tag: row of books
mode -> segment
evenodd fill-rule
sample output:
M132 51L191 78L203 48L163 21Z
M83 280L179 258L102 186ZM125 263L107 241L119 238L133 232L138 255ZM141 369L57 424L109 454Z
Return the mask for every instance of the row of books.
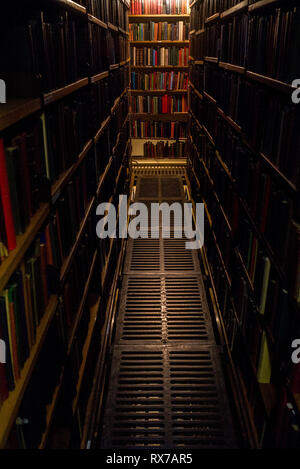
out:
M115 43L111 40L111 36L106 30L91 22L88 22L88 31L90 46L90 71L91 75L95 75L103 71L108 70L110 64L115 63Z
M37 341L37 329L43 317L51 295L57 293L57 285L55 280L55 276L47 264L47 260L46 237L44 231L36 239L30 248L17 271L15 271L9 282L0 294L0 336L6 345L6 363L0 364L0 402L3 402L8 396L9 392L15 389L16 382L20 379L20 375L31 349Z
M189 39L189 31L188 24L183 21L179 21L174 23L164 22L155 22L151 21L147 23L133 23L129 25L129 39L133 41L146 41L171 40L177 40L181 41Z
M204 66L192 65L192 81L198 91L203 92L203 99L191 89L191 109L199 124L192 118L191 130L192 140L189 150L193 170L190 171L195 200L205 201L207 209L205 244L221 314L228 338L234 365L242 382L247 402L250 407L259 446L295 448L299 446L299 411L292 393L299 393L300 368L291 362L291 343L299 333L299 311L296 304L299 300L300 280L299 265L300 235L297 196L280 172L296 186L299 181L299 169L295 156L298 152L299 141L294 124L299 125L296 107L292 105L290 97L274 91L254 81L206 63ZM220 58L221 61L244 66L249 70L271 75L276 70L289 71L285 39L290 37L297 21L296 7L287 6L280 11L274 9L274 5L265 10L258 10L248 16L239 14L211 26L205 25L205 30L214 27L216 33L208 44L205 38L206 32L194 35L191 55L197 60L206 56ZM262 52L268 64L264 71L249 66L251 53L254 65L260 62ZM276 393L271 403L265 393L270 382ZM275 44L280 35L280 48ZM293 53L294 43L287 53ZM193 178L195 172L200 185ZM225 9L234 5L226 3ZM267 16L269 21L260 19ZM196 3L191 14L196 11Z
M218 58L219 54L219 24L212 24L204 29L197 35L192 35L190 40L191 48L191 55L194 59L199 60L203 60L205 56L216 58Z
M208 227L206 233L206 243L210 265L213 272L214 280L218 289L218 299L224 323L229 340L233 358L235 363L238 368L246 390L248 401L253 411L254 421L256 428L259 445L268 447L297 448L300 441L296 415L300 415L294 400L279 397L274 410L272 419L268 418L264 401L262 397L261 389L269 379L273 385L278 383L278 379L276 371L278 362L271 338L262 327L262 322L247 290L245 279L241 270L236 267L233 276L233 291L228 285L221 260L218 256L214 239ZM279 319L282 308L287 308L285 300L285 293L277 279L271 276L270 284L272 288L268 294L266 303L269 310L274 307L274 301L269 308L269 299L273 300L272 295L273 286L275 286L279 294L276 298L278 302L273 310L275 318ZM293 389L295 393L299 391L299 370L293 373L290 361L286 356L285 365L289 370L289 379L293 379ZM232 297L232 293L237 297L241 298L244 313L242 326L237 316L235 303ZM290 326L290 337L294 337ZM278 436L283 432L283 439Z
M43 155L42 147L40 139L41 126L39 122L35 122L32 127L28 126L21 134L13 137L6 147L2 138L0 140L0 212L1 216L0 229L0 262L7 256L8 252L16 247L16 235L23 234L31 219L42 203L49 201L49 187L45 178Z
M220 204L230 223L231 230L230 236L236 243L240 243L240 249L245 261L245 265L253 282L255 291L263 286L263 280L255 276L259 251L260 240L253 229L253 221L258 231L265 239L278 260L286 276L286 282L285 287L298 303L300 298L300 280L299 261L300 251L299 238L300 234L299 224L292 219L294 214L292 200L271 178L270 174L266 173L260 160L256 160L249 150L243 146L241 141L229 128L228 124L219 118L217 124L219 130L216 142L219 153L231 172L235 184L231 183L220 161L215 154L215 149L208 142L207 137L200 134L195 123L191 128L193 139L197 146L212 180L214 185L214 190L217 194L217 200L207 195L207 197L212 199L218 213L217 219L222 215L219 209ZM224 239L221 235L221 244L224 259L228 253L228 249L222 243ZM212 191L211 184L207 177L206 184L208 194ZM258 304L262 304L261 295L256 293ZM259 195L262 201L259 206L258 202ZM283 222L278 225L278 217ZM206 174L201 167L201 174ZM268 268L270 267L270 260L268 260ZM230 263L228 259L228 272Z
M128 99L125 95L120 102L116 109L111 115L109 130L110 130L110 140L111 150L113 149L116 143L120 133L123 129L124 126L127 130L127 121L126 121L128 114Z
M157 72L149 73L135 72L131 72L131 88L139 90L186 90L188 86L188 74L184 72Z
M210 17L217 13L219 13L232 7L241 2L238 0L201 0L203 1L198 1L192 6L191 15L191 30L201 30L204 28L205 20Z
M297 59L299 47L300 7L298 6L287 8L278 8L274 11L268 12L261 15L255 15L250 17L249 22L249 39L248 66L249 70L272 77L283 82L289 83L299 76L300 72L299 62ZM270 48L270 40L272 45Z
M11 449L34 449L38 448L47 425L47 406L51 403L54 391L59 381L62 365L66 355L66 341L64 331L64 312L61 304L58 305L50 325L41 351L22 400L14 425L9 437L6 448Z
M184 158L186 153L186 143L178 140L179 141L173 142L160 141L156 143L151 142L144 142L144 156L152 158Z
M291 197L278 185L278 181L272 179L271 174L267 172L261 160L256 158L241 142L228 127L228 124L219 118L217 123L218 129L216 144L221 155L236 182L236 187L240 196L246 203L247 208L258 229L263 235L281 265L282 269L286 272L290 291L294 298L299 302L299 271L297 274L298 256L288 255L291 246L293 253L298 252L297 243L297 223L290 220L296 215L293 211L293 205ZM226 183L226 174L221 171L223 178L220 182L220 192ZM228 201L225 196L224 203L225 212L229 214ZM280 217L282 223L278 226L276 217ZM262 198L261 205L257 203L259 194ZM216 185L220 179L216 177Z
M170 47L131 47L130 51L131 59L131 66L166 66L170 65L175 66L188 66L189 49L187 47L183 48L180 48L176 46Z
M10 96L19 97L37 96L42 91L47 92L55 88L59 88L80 78L87 75L87 55L88 55L86 34L87 30L87 24L82 23L76 16L72 16L67 12L46 11L40 12L28 12L21 25L17 16L7 18L8 26L6 33L6 42L1 51L1 55L3 62L3 76L8 85L8 92Z
M288 344L293 330L289 328L289 321L285 321L285 317L288 313L283 306L283 302L287 307L287 293L283 284L279 280L276 270L272 264L263 246L244 216L237 197L231 186L223 182L223 186L219 183L221 179L213 180L214 186L204 170L197 174L200 179L201 188L212 222L213 235L211 232L210 223L207 222L207 246L210 246L210 234L214 245L209 257L219 256L224 265L226 274L229 275L232 297L234 298L235 310L247 342L252 360L256 370L258 382L266 383L270 382L272 375L272 360L268 357L270 350L266 350L265 339L256 338L254 342L250 330L251 324L253 333L253 313L263 315L275 340L272 352L272 356L282 360L286 358L288 351ZM208 144L206 152L210 162L209 174L212 178L218 174L222 178L222 168L214 154L214 149ZM226 206L219 204L229 200L229 204L233 206L232 213L227 213L232 229L231 233L221 209L227 210ZM275 303L273 301L274 289L270 282L272 278L276 278L276 287L279 294ZM246 269L253 285L253 294L245 275L244 268ZM222 186L226 191L226 196L220 193ZM264 357L258 352L262 348ZM247 306L250 300L250 312Z
M25 127L19 127L6 133L5 140L0 139L0 163L1 167L0 186L0 211L1 215L0 232L0 263L16 245L16 236L24 233L31 219L43 202L50 202L50 188L67 169L76 162L80 153L90 138L95 135L104 119L108 116L113 103L120 92L120 87L125 84L121 81L120 70L116 70L111 73L111 78L102 80L91 85L90 89L82 90L64 100L49 106L41 116L28 120ZM116 138L119 131L118 127L123 123L127 113L126 109L127 103L124 98L112 117L111 122L111 132ZM109 88L109 82L115 85Z
M94 75L109 69L109 65L121 62L127 58L128 37L118 33L105 30L96 24L82 19L67 12L55 13L51 8L42 12L26 11L26 22L19 23L17 18L8 19L9 26L6 36L6 42L1 51L1 55L3 62L3 72L1 76L7 83L7 93L9 97L29 97L40 96L42 92L46 93L65 86L89 75Z
M122 62L127 59L128 45L128 38L115 32L108 32L108 53L110 66L111 65ZM101 43L100 46L101 48Z
M220 29L220 52L219 57L221 61L241 66L247 66L248 42L248 38L249 18L247 14L241 14L226 22L221 24ZM208 56L210 51L208 48L207 54ZM251 43L250 39L249 43Z
M128 9L121 0L87 0L82 3L87 9L88 13L99 19L105 23L109 22L114 25L122 28L126 31L127 15Z
M8 447L35 448L39 446L46 424L46 405L50 403L63 365L65 366L65 375L67 386L72 388L72 392L68 393L68 407L76 391L79 371L82 360L82 354L91 318L88 297L85 303L81 305L86 282L89 276L93 258L98 252L94 269L94 274L90 282L89 293L99 296L99 273L103 272L108 260L109 244L108 240L99 240L95 233L96 218L95 211L92 211L86 222L63 285L59 283L61 259L70 249L71 242L66 246L66 239L77 223L76 218L85 213L88 201L95 189L92 179L100 178L103 170L91 165L87 161L71 182L77 185L77 178L89 177L82 184L79 192L71 194L72 189L68 186L58 201L45 225L27 252L22 263L0 295L0 338L6 342L6 364L0 364L0 402L5 401L19 379L21 371L33 345L41 338L37 336L38 326L43 318L50 298L54 295L62 294L57 311L51 323L31 379L21 404L15 428L9 438ZM101 198L107 201L115 189L110 183L117 175L123 159L116 156L115 163L108 172L101 191ZM101 146L101 152L95 152L101 166L109 158L109 144L104 144L109 138L109 131L105 129L98 142ZM66 346L71 338L75 320L80 304L83 309L68 361L64 363ZM43 369L46 355L53 361L46 370L46 375L51 374L51 378L43 379ZM37 383L35 378L36 373L39 381L37 400L31 400ZM126 131L118 149L124 153L124 141L129 139ZM125 178L119 178L118 190L123 194ZM69 367L75 355L77 359L77 367ZM69 201L70 213L61 209ZM91 159L96 162L94 154ZM47 387L44 391L44 381Z
M222 70L216 66L206 66L205 71L205 89L217 101L217 105L241 127L247 141L256 151L261 153L271 160L278 169L293 183L297 186L299 175L299 170L295 156L299 143L299 134L297 130L300 117L297 111L297 106L292 104L289 97L278 94L273 90L236 74ZM211 135L215 136L215 125L212 121ZM259 105L260 113L256 113ZM212 113L210 113L212 120L214 120Z
M131 0L131 14L135 15L146 14L189 14L189 0Z
M235 210L238 214L231 222L237 226L238 238L237 248L235 245L235 241L229 232L217 198L213 194L210 182L201 178L202 189L208 209L213 221L213 230L216 242L219 247L224 264L231 281L231 292L234 302L235 309L249 354L252 360L258 383L269 383L278 379L278 367L289 359L289 345L292 341L294 332L293 326L293 312L288 300L288 294L283 283L279 279L276 271L262 245L248 225L241 211ZM259 316L264 316L264 322L268 327L268 333L273 337L272 341L264 333ZM244 266L247 270L253 286L253 292L245 275ZM276 303L273 302L276 291ZM204 171L203 178L207 178Z
M169 138L171 139L186 138L187 134L187 127L186 123L171 121L173 122L145 121L138 119L140 120L130 120L130 136L133 138Z
M202 60L204 56L217 57L223 62L245 67L249 70L290 84L299 75L300 71L298 62L296 58L298 51L297 33L300 22L300 7L278 8L273 11L253 15L241 14L237 15L220 25L216 24L205 28L201 34L191 37L191 55L196 59Z
M166 113L168 114L178 112L188 112L188 107L187 100L186 96L175 96L165 95L161 97L153 96L130 96L130 106L131 112L136 113Z

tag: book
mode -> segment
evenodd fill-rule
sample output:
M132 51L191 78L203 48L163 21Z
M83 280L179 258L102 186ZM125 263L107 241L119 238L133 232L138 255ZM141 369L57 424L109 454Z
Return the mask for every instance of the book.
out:
M13 211L9 186L4 146L3 139L0 139L0 187L2 208L4 216L5 227L6 233L7 243L7 247L9 251L13 250L16 246L16 235L13 216Z

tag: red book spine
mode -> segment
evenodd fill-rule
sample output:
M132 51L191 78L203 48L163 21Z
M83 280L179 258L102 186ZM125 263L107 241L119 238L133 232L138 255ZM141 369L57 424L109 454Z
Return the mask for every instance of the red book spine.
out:
M13 218L11 202L8 181L6 165L5 156L5 152L4 148L3 139L0 139L0 187L1 197L3 208L4 219L7 237L8 247L9 252L10 251L16 248L16 240L14 223Z

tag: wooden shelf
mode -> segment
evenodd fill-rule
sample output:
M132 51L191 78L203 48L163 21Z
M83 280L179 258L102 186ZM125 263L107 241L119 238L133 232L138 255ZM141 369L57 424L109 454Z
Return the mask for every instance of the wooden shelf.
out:
M204 125L203 124L202 128L204 131L206 135L210 141L210 142L215 148L215 143L212 136L211 135Z
M147 14L135 15L129 14L128 17L130 23L138 22L151 21L165 22L186 21L190 22L190 15L188 14Z
M71 355L70 354L76 334L78 326L82 317L90 286L93 275L94 270L98 253L97 250L96 250L93 256L92 260L88 277L86 281L84 290L80 304L76 313L71 333L68 342L67 351L67 355Z
M205 31L205 29L200 29L196 31L195 34L197 36L204 33Z
M52 398L51 402L46 407L46 427L44 432L41 438L41 441L39 445L39 449L44 449L46 445L54 414L54 410L55 410L62 384L64 373L64 366L61 371L57 386L55 388Z
M100 302L100 296L98 300L90 309L90 319L86 339L83 347L82 354L82 360L78 375L78 380L76 388L76 394L74 398L72 406L73 414L74 415L77 407L79 398L85 370L89 351L93 334L97 319Z
M68 182L83 160L92 146L93 142L92 140L89 140L84 147L82 151L79 155L76 162L64 173L62 174L58 180L53 185L51 189L52 204L53 203L54 204L59 196L61 191Z
M260 9L281 3L282 3L282 0L262 0L248 6L248 10L250 13L255 12Z
M74 1L70 0L43 0L47 3L51 5L51 4L58 7L65 8L69 10L73 13L82 15L84 17L86 14L86 8Z
M191 87L196 94L200 100L203 100L203 96L195 87L192 82L189 82L190 87Z
M213 57L205 56L204 59L204 61L213 63L217 64L219 59L217 57Z
M216 13L211 16L207 18L206 17L205 24L209 24L214 22L218 20L220 17L220 13Z
M129 91L131 94L140 95L144 95L151 94L155 95L166 94L187 94L187 89L166 90L141 90L129 89Z
M196 123L199 129L199 130L203 130L203 127L202 126L194 114L192 110L189 111L189 112L191 116L192 116Z
M120 66L120 65L118 62L117 64L113 64L109 65L110 72L112 70L118 69Z
M130 45L149 45L149 46L154 44L157 45L172 45L179 46L183 45L187 46L189 45L189 41L187 40L181 41L173 40L175 41L169 40L160 40L155 41L130 41Z
M235 65L228 63L223 62L219 62L218 65L221 68L231 71L241 74L244 74L246 69L245 68L245 67Z
M125 60L120 62L120 67L121 67L129 63L131 59L129 58Z
M108 29L108 28L107 24L102 21L99 19L90 14L88 14L88 20L93 23L98 25L104 29Z
M88 77L75 81L77 82L75 82L70 84L56 90L54 90L48 93L44 93L43 96L44 104L47 105L52 103L78 90L83 87L88 85L89 80Z
M0 409L0 419L1 423L0 428L0 448L4 448L11 429L14 423L18 413L18 410L36 362L40 351L44 341L49 327L56 310L57 304L57 296L51 296L44 315L39 326L38 327L36 333L36 341L34 345L30 350L30 354L21 372L21 377L16 383L15 389L9 393L8 398L4 401L2 406Z
M121 34L128 36L129 36L129 32L125 31L123 28L119 27L118 28L119 32L121 32Z
M63 264L61 268L60 278L61 286L65 283L67 275L73 261L76 252L82 237L85 230L86 224L93 207L95 202L95 197L93 197L90 202L86 211L83 219L81 222L78 233L77 232L76 238L69 254L64 261Z
M97 198L99 198L101 192L102 186L103 183L106 177L111 165L113 160L111 156L102 175L101 176L97 189L96 194Z
M206 92L204 90L203 92L203 96L213 104L216 105L216 99L214 98Z
M238 259L243 271L245 279L247 280L247 282L252 294L253 294L254 290L253 282L252 281L249 275L248 271L246 267L242 256L238 247L235 248L235 252L237 259Z
M272 78L250 71L246 71L246 76L251 79L258 82L273 88L279 91L291 94L293 90L298 89L287 83L282 82Z
M82 14L86 14L86 8L83 6L71 0L64 0L64 3L67 7L75 12L82 13Z
M239 3L231 8L221 13L220 16L221 20L223 19L227 19L234 15L238 13L240 13L248 9L248 0L244 0Z
M94 138L94 142L97 142L99 139L101 135L107 126L111 119L111 115L114 111L118 105L122 97L126 94L127 90L126 88L122 93L119 98L116 99L112 108L111 109L110 114L101 124L101 125Z
M55 388L50 404L47 405L46 412L46 427L41 439L40 446L39 444L39 449L44 449L46 445L54 414L59 395L63 381L65 369L63 365L57 385ZM84 294L83 296L86 298L88 291L87 284L89 284L91 277L91 273L94 268L93 262L91 267L89 276L86 283ZM70 355L71 347L74 336L72 334L72 341L69 340L70 347L68 348L67 355L68 356ZM76 326L78 325L78 318L79 314L82 315L82 309L79 308L76 318L77 319ZM96 252L95 254L93 260L94 263ZM82 301L80 305L82 307ZM73 334L75 330L75 326L73 332Z
M194 60L194 65L203 65L204 63L204 61L202 60Z
M108 29L109 29L116 32L120 32L118 30L118 27L114 25L109 22L107 23Z
M154 120L171 121L180 121L187 122L188 118L188 113L181 112L183 113L163 114L142 113L130 113L129 115L131 119Z
M111 119L111 118L110 114L102 123L94 138L94 142L97 142L99 139L104 130L107 126Z
M259 154L261 158L268 167L270 169L271 169L275 176L279 177L280 179L286 186L288 188L294 192L297 192L297 186L289 180L271 160L261 152Z
M127 90L128 92L127 87L115 101L113 106L112 106L110 114L111 113L112 115L118 106L120 102L123 97L127 92Z
M9 256L4 260L0 266L0 292L2 291L6 284L9 280L11 276L18 267L19 264L22 260L27 250L37 234L47 217L50 211L49 204L43 204L34 215L31 219L30 223L26 229L25 233L21 235L17 236L17 244L15 249L9 252Z
M40 110L41 110L41 100L38 98L28 99L16 99L8 100L7 104L0 104L0 131L4 130L8 127L16 123L20 120Z
M241 133L241 128L231 117L227 116L221 108L217 108L217 111L220 116L229 123L229 124L237 133Z
M108 77L109 77L109 71L105 71L103 72L102 72L91 77L91 83L95 83L99 81Z

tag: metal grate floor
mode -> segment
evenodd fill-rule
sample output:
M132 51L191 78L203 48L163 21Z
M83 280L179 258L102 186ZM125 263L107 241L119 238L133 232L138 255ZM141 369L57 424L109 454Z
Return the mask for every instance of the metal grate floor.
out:
M196 250L185 250L185 238L179 239L174 234L174 219L170 239L163 239L163 228L161 218L156 229L157 238L128 240L120 299L108 392L103 421L100 431L100 447L105 448L135 449L144 448L204 448L235 448L235 441L221 364L221 350L216 344ZM153 170L139 167L136 171L136 201L150 202L155 201L177 201L184 203L184 172L179 169L161 168ZM151 221L149 217L146 232L150 232Z
M229 448L233 446L230 415L227 411L228 407L224 398L225 394L221 371L219 367L219 349L215 346L164 346L134 345L129 347L115 346L110 384L104 424L102 428L102 448L136 449L143 448L189 448L216 449Z

